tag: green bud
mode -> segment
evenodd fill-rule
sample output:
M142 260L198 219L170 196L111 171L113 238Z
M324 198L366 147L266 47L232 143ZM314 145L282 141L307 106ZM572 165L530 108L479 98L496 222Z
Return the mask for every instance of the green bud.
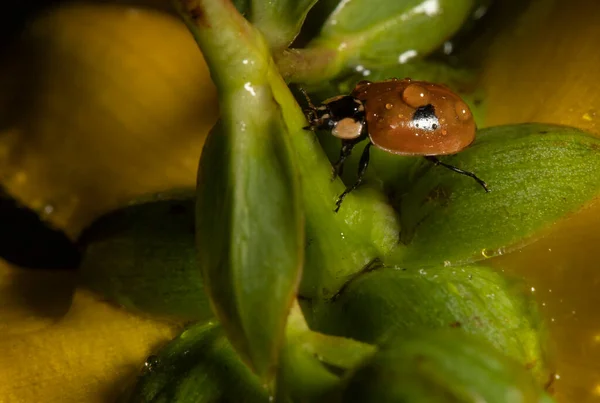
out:
M416 330L453 329L478 336L531 370L540 384L544 384L550 376L546 329L539 316L534 302L520 285L485 267L468 266L464 267L443 267L423 269L404 269L400 267L382 267L359 275L345 286L336 297L328 301L313 301L311 305L305 306L311 328L329 334L352 338L369 343L384 343L391 337L398 337Z
M418 403L547 403L553 401L533 380L524 368L517 363L507 358L479 339L459 332L440 331L413 334L400 340L391 341L347 378L347 384L339 395L339 402ZM337 401L330 398L330 402Z

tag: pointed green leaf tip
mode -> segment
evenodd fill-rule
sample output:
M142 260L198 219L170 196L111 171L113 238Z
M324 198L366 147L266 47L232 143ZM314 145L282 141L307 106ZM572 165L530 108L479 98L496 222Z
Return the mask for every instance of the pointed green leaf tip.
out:
M454 156L441 158L445 162L475 173L487 182L492 192L486 193L471 179L430 164L424 164L417 170L409 190L405 191L397 207L401 215L402 230L401 237L406 247L399 248L390 255L389 261L407 267L418 267L444 264L449 265L469 263L502 254L531 240L539 233L569 213L577 210L600 194L600 139L571 127L542 124L522 124L488 128L480 131L474 144Z
M254 26L260 30L272 49L279 50L283 49L292 43L298 34L307 14L318 0L272 0L268 1L260 0L232 0L236 7Z
M282 343L287 316L299 283L304 253L304 222L300 201L299 180L290 143L288 128L283 117L283 108L294 108L297 104L281 105L276 101L272 88L273 82L282 80L271 67L272 63L268 49L262 37L236 10L230 2L210 0L185 1L183 14L203 51L218 89L221 117L207 138L200 162L198 176L196 217L200 267L203 273L207 292L233 346L260 377L266 380L273 375Z
M361 402L460 403L532 403L553 402L548 396L533 380L522 366L504 356L479 339L459 332L447 331L435 331L414 334L406 338L390 341L370 360L356 370L347 380L347 384L337 399L328 399L328 402Z

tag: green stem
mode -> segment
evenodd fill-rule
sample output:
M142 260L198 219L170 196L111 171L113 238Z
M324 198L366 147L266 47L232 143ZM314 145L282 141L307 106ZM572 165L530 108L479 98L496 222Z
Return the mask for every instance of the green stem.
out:
M194 36L202 51L219 92L222 111L231 106L224 101L235 91L249 91L247 87L255 84L269 86L274 100L278 106L293 148L297 154L297 166L300 176L308 242L300 294L306 298L332 297L349 278L376 257L382 256L397 245L399 228L396 215L381 193L373 190L361 189L349 195L339 213L334 213L335 201L345 187L340 179L331 180L331 165L313 132L302 129L307 125L306 118L276 67L270 55L269 48L259 31L251 26L237 11L229 0L176 0L175 5Z
M284 401L284 397L291 397L293 401L325 401L324 397L336 391L340 386L341 380L340 376L330 371L328 367L335 367L344 372L354 368L376 352L376 347L350 339L316 333L310 330L307 325L299 305L297 303L291 308L286 331L286 344L283 351L278 379L277 392L278 401Z
M310 330L305 320L299 305L296 302L292 307L288 320L286 332L286 337L289 344L301 346L304 351L314 356L320 361L329 365L337 367L344 370L349 370L353 368L377 351L375 346L352 339L318 333Z
M340 72L343 66L340 62L340 54L337 50L323 47L313 47L315 48L295 49L288 49L281 52L275 56L275 60L281 74L286 82L290 82L308 84L316 84L336 77Z

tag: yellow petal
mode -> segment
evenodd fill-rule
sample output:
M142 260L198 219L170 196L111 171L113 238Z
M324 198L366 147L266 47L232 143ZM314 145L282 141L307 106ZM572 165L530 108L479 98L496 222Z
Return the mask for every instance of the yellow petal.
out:
M46 219L65 231L73 238L98 215L142 194L194 184L198 160L206 133L217 118L216 95L200 52L184 25L175 17L154 11L107 5L72 5L56 9L33 21L14 50L9 64L0 65L0 180L12 195L44 214ZM145 358L156 347L170 340L178 332L179 326L133 315L101 301L85 290L75 289L76 273L27 271L0 263L0 402L112 402L127 382L136 376Z
M70 300L71 292L69 287L62 287L63 292L51 290L52 286L66 282L71 284L75 273L41 273L11 267L0 260L0 324L0 347L1 355L0 374L0 401L14 403L77 403L112 402L138 374L145 359L154 349L172 339L180 329L179 325L139 317L102 302L85 290L76 290L69 309L64 303ZM14 289L10 295L4 293L15 285L14 280L30 286L18 289L31 291L20 294ZM59 317L59 311L65 307L69 310L63 317ZM44 281L48 292L43 292ZM39 304L43 300L47 306Z
M600 2L584 0L563 1L534 0L526 13L518 19L516 25L508 24L491 48L485 64L484 83L489 96L487 125L529 122L533 121L571 125L600 135L600 10ZM600 403L600 321L598 285L600 281L597 268L600 218L600 203L596 200L588 207L556 224L538 241L517 252L493 259L489 263L506 273L526 277L529 292L534 294L549 325L551 339L556 345L556 377L553 387L559 402Z
M562 1L546 0L534 0L526 13L518 19L516 26L508 23L490 50L485 64L484 75L485 90L489 96L487 108L489 114L486 120L487 126L509 123L538 122L565 124L600 134L600 23L600 2L585 0Z
M156 11L113 5L70 5L56 9L34 21L16 46L9 64L0 66L0 107L0 140L0 180L11 194L29 206L47 215L47 219L74 237L97 216L139 195L163 190L173 187L194 185L198 161L205 135L217 118L216 94L203 59L191 35L177 17Z

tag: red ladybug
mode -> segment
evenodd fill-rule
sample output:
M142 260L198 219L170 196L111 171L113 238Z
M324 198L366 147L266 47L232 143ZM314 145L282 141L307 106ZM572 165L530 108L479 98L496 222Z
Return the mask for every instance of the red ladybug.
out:
M342 143L339 160L334 164L334 178L342 172L344 162L356 144L368 139L359 163L358 179L353 185L348 187L338 198L335 211L338 211L345 196L359 186L366 171L369 161L369 149L373 145L392 154L423 156L434 164L443 166L457 173L471 177L476 181L488 192L487 184L472 173L439 161L436 156L457 153L471 144L475 138L476 126L470 109L460 97L445 86L422 81L392 79L379 82L360 81L349 95L342 95L326 100L316 108L306 95L309 106L307 113L309 123L308 130L320 129L330 131L332 135L341 139Z

